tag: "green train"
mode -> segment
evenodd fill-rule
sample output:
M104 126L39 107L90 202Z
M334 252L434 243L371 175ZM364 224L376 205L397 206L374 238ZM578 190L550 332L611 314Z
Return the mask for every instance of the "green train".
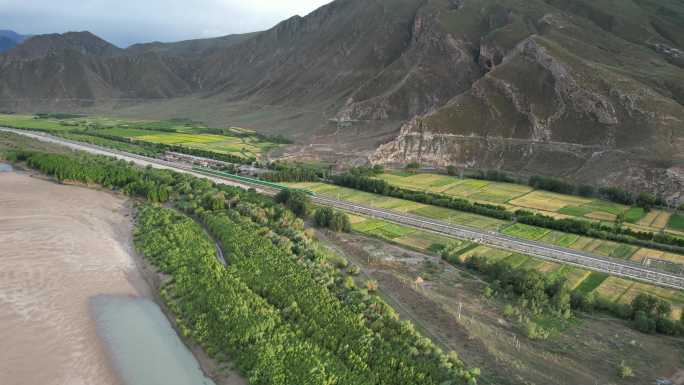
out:
M249 184L262 186L279 190L288 190L296 192L300 192L310 196L315 196L316 194L312 191L304 189L296 189L275 183L262 180L254 178L246 177L228 173L215 170L208 168L196 166L193 166L192 170L201 173L213 176L216 176L234 180L240 182L248 183Z

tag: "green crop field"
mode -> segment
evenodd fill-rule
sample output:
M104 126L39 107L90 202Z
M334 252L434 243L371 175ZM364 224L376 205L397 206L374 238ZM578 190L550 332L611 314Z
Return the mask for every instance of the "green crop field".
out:
M16 128L48 130L53 131L65 131L75 128L60 124L59 121L44 119L35 119L31 116L21 115L10 115L0 114L0 126L4 126Z
M400 212L408 213L448 222L482 229L497 230L508 224L508 222L492 218L445 208L417 203L412 201L388 197L347 188L323 183L284 183L292 188L298 188L307 189L316 193L352 202L366 205L377 208L389 209Z
M594 210L593 209L582 206L574 206L570 205L561 208L557 211L558 213L570 216L582 217L593 212Z
M449 244L459 243L464 247L470 243L463 241L458 241L433 233L395 224L380 220L355 215L351 217L352 227L353 231L366 235L390 241L417 250L424 251L428 251L431 246L437 244L445 246Z
M515 237L532 240L538 240L542 238L548 234L550 230L523 224L516 223L512 225L505 228L501 233Z
M579 239L578 235L559 232L557 231L551 231L539 240L543 242L563 247L569 247L575 243Z
M633 207L631 208L625 212L625 221L632 223L635 223L642 219L646 214L645 210L643 208L639 207Z
M258 136L255 132L243 128L212 129L195 122L175 121L132 121L102 117L77 117L63 118L49 117L38 119L31 116L21 115L0 115L0 125L26 129L35 129L57 133L66 133L94 136L101 135L131 139L145 142L179 146L248 158L259 158L265 153L280 146Z
M626 259L630 259L632 255L636 252L637 248L637 247L629 245L621 244L618 247L613 250L610 256L615 258Z
M525 264L531 259L531 257L526 255L517 253L514 253L505 258L505 261L512 265L510 266L516 267L520 267Z
M629 226L638 225L640 231L659 231L665 228L668 220L675 225L668 226L671 231L684 231L684 220L679 218L671 219L668 212L653 210L647 213L644 209L637 207L631 207L600 199L548 192L534 189L526 185L511 183L504 183L458 177L432 173L412 173L401 171L393 171L376 176L394 186L415 191L422 191L436 193L459 198L463 198L473 201L501 205L512 211L519 209L525 209L557 218L574 217L583 218L591 221L614 222L621 213L625 216L625 221Z
M556 278L562 278L567 280L569 287L587 294L592 292L614 301L629 303L638 293L648 293L667 300L673 304L673 315L678 317L684 304L684 292L655 286L610 276L604 273L594 272L572 266L546 261L526 255L463 241L456 240L432 233L394 224L381 220L354 215L351 219L354 231L366 235L382 239L420 251L429 252L431 246L437 244L449 246L452 256L449 258L459 261L451 261L461 263L473 256L484 257L491 261L503 260L516 267L524 269L533 269ZM628 258L636 252L636 247L551 231L542 237L541 241L563 246L571 245L578 249L590 249L607 253L616 258ZM519 224L513 232L532 236L539 236L534 227ZM664 258L666 253L656 251L658 257Z
M680 231L684 232L684 214L678 213L676 213L671 216L668 223L668 228L678 231Z
M592 272L591 274L578 285L576 289L585 294L588 294L598 288L605 280L609 278L608 274L596 272Z

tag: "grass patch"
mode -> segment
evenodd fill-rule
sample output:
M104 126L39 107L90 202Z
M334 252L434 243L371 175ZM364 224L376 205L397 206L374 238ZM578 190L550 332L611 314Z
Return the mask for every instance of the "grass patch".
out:
M614 249L610 255L611 257L623 259L628 259L634 254L637 249L636 247L628 245L622 244L621 244L616 248Z
M684 231L684 214L678 213L674 213L670 218L668 222L668 228L678 231Z
M427 206L422 208L412 211L412 213L430 218L437 219L445 220L450 217L454 215L453 211L451 210L435 206Z
M505 261L512 265L514 267L519 267L527 263L532 257L522 254L516 253L514 253L505 258Z
M557 211L558 213L566 215L579 217L583 217L593 211L593 209L588 208L580 206L565 206Z
M609 274L596 272L592 272L589 276L584 279L575 289L585 294L587 294L593 291L599 287L605 280L609 278Z
M626 211L628 207L626 206L615 203L602 200L595 200L582 206L585 208L592 210L590 211L595 211L608 213L614 215L618 215L621 213Z
M538 227L517 223L512 225L505 228L502 232L503 234L515 237L532 240L538 240L547 235L550 231L550 230Z
M645 210L643 208L639 207L633 207L631 208L625 212L625 221L631 223L635 223L642 219L646 214Z
M385 223L382 227L378 227L373 231L380 232L388 238L393 239L401 237L406 236L415 232L416 230L406 227L398 225L391 223Z
M545 236L540 241L563 247L569 247L575 243L579 239L578 235L559 232L557 231L551 231Z
M362 222L355 224L352 225L353 230L361 232L368 232L384 226L385 222L381 220L373 219L369 220L366 220Z

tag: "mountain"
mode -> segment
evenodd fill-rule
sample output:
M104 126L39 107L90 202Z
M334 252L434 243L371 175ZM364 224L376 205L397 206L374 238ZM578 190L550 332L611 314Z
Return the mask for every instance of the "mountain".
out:
M412 161L438 166L451 164L557 176L583 183L614 184L636 191L646 190L661 193L673 201L684 200L684 3L680 0L622 0L619 5L610 0L337 0L304 17L295 16L264 32L174 43L151 43L119 49L86 32L33 37L0 57L0 108L19 111L68 110L161 118L186 117L217 124L243 125L296 138L299 144L280 155L289 157L399 164Z
M0 53L5 52L13 48L18 44L24 41L28 36L21 35L13 31L9 30L0 30Z

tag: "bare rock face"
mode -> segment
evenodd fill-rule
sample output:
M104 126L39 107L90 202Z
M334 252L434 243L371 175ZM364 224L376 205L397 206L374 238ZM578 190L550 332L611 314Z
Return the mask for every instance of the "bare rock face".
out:
M416 161L426 165L443 167L449 165L507 170L515 173L553 175L581 182L622 186L631 190L656 192L673 202L682 200L682 178L680 165L684 158L684 110L680 103L664 95L673 94L657 83L647 84L630 76L609 71L602 64L579 59L560 45L557 35L563 31L576 32L578 27L572 27L572 20L558 14L546 14L538 20L536 32L545 30L542 34L532 33L508 50L494 39L484 38L480 46L479 61L486 73L467 90L434 111L415 118L403 125L396 139L382 145L370 158L371 163L398 164ZM676 77L684 74L668 66Z
M444 103L456 95L466 90L475 79L480 76L480 72L466 43L458 40L441 29L436 10L429 8L423 8L416 15L411 27L410 39L406 42L407 48L398 59L359 87L347 100L344 107L337 113L335 119L341 121L405 120L418 115L423 114Z

